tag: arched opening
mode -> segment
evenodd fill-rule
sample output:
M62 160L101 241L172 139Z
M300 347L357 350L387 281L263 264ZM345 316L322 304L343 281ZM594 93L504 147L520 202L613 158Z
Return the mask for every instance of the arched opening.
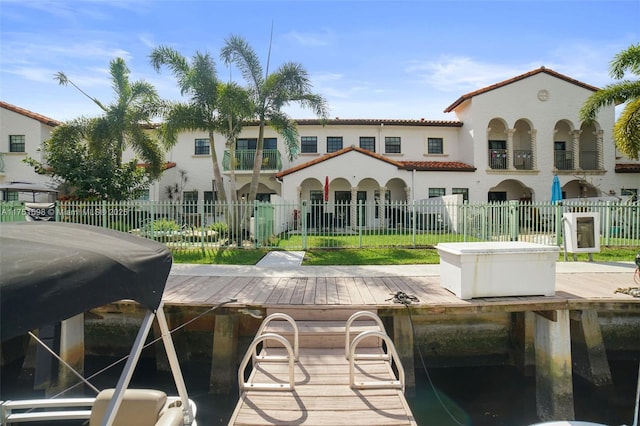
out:
M591 123L584 123L581 127L579 148L580 168L583 170L599 170L599 158L600 156L598 140L598 133L596 127Z
M563 198L571 199L574 198L584 198L597 197L600 195L600 191L596 187L585 180L581 179L576 179L566 183L562 188Z
M508 179L489 189L487 200L489 202L499 202L516 200L524 202L532 202L534 195L533 190L529 187L528 187L518 180Z
M572 170L575 168L574 163L574 158L573 154L574 150L572 133L572 129L569 123L565 121L560 121L555 125L554 132L554 168L558 170Z
M488 169L507 169L507 128L506 124L502 119L494 118L489 123L487 131L488 143Z
M515 169L522 170L533 170L533 158L534 152L533 152L532 129L530 123L525 120L521 119L516 122L514 127L513 142L513 165Z

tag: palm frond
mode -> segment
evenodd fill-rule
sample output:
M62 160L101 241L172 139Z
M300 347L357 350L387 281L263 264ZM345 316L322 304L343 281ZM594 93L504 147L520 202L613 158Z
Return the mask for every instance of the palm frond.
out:
M617 105L623 103L628 100L635 99L640 97L640 81L624 81L608 85L592 94L585 102L580 110L579 115L581 120L588 121L595 119L598 111L604 107L612 105Z
M57 80L60 85L66 85L70 84L80 92L95 103L99 108L106 111L106 109L102 103L98 99L94 98L89 95L78 86L63 73L63 72L59 72L54 75L54 79Z
M610 63L610 75L616 79L622 79L627 71L636 75L640 76L640 44L631 45L631 46L623 52L618 53Z
M614 140L619 151L627 157L633 160L638 160L640 151L640 98L630 102L626 105L614 126L613 133Z
M225 42L225 46L222 48L220 56L227 65L234 64L240 71L244 79L252 85L258 95L263 84L264 79L263 75L264 71L255 52L245 39L236 35L231 35Z
M273 113L269 118L269 125L281 135L285 144L286 149L289 160L292 161L298 156L300 148L299 149L298 136L299 136L296 122L283 112L279 111Z
M189 89L189 77L190 67L186 58L173 48L166 46L160 46L152 50L150 56L150 60L152 65L156 72L160 72L162 66L166 65L177 80L179 88L183 96Z

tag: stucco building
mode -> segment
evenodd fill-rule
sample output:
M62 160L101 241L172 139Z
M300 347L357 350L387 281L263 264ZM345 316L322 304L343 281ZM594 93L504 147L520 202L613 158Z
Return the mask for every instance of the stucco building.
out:
M554 174L560 177L564 198L598 197L627 199L640 193L640 163L622 157L616 150L612 138L615 111L613 106L601 109L594 123L582 123L577 114L584 102L597 88L542 67L461 96L444 110L454 115L451 120L331 119L323 123L319 120L298 120L300 153L293 161L289 159L280 137L270 127L266 130L262 170L258 192L260 200L295 203L328 199L329 203L352 206L359 201L407 201L457 194L470 203L507 200L549 201L551 194L551 185ZM212 200L219 185L229 188L229 170L233 160L239 199L248 194L258 128L253 124L244 128L236 143L233 159L224 145L222 135L216 135L216 152L224 172L223 182L214 182L209 145L206 132L182 132L177 143L167 154L167 162L175 163L150 190L149 199L166 200L166 187L180 180L180 170L186 171L188 179L184 187L183 200ZM2 102L1 130L3 145L0 150L4 165L0 173L0 183L19 181L46 183L46 178L37 175L20 160L27 154L39 159L38 147L58 122Z

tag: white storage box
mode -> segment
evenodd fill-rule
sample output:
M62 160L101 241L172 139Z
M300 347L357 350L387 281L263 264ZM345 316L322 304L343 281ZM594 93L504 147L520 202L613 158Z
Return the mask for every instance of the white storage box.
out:
M440 256L440 273L441 287L446 288L462 300L480 297L496 297L538 295L551 296L555 294L556 263L560 251L559 247L523 242L472 242L468 243L442 243L435 246Z

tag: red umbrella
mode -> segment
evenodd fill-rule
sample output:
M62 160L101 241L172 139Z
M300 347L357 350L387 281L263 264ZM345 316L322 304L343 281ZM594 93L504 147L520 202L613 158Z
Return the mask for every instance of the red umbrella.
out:
M324 201L327 202L328 202L329 196L329 180L328 176L325 177L324 194Z

